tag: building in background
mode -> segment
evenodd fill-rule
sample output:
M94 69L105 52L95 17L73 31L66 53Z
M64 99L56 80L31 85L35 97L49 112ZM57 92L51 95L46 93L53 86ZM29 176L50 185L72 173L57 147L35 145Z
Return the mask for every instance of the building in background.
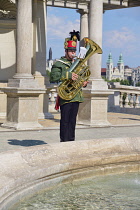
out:
M124 80L132 81L132 76L133 68L128 67L130 66L125 65L124 68Z
M118 79L123 80L129 80L127 81L132 82L133 86L136 86L137 83L140 82L140 66L139 66L136 68L130 68L129 66L125 65L123 59L122 54L120 54L119 59L117 65L117 67L114 67L113 58L112 60L112 55L110 52L107 61L107 68L101 68L101 75L105 80L105 78L109 80L120 78ZM49 52L49 58L47 59L46 66L46 71L47 69L50 73L53 64L57 61L57 59L53 59L52 56L52 50L50 47Z
M107 62L106 75L106 79L110 80L120 78L118 79L123 80L124 78L124 63L123 59L122 54L120 54L119 59L117 65L117 67L114 67L113 58L112 60L112 55L110 52L108 58Z
M106 76L106 68L101 68L101 74L102 78L104 78L105 80Z
M49 52L49 57L46 63L46 70L51 71L52 66L55 61L55 60L52 59L52 49L50 47Z
M138 83L140 83L140 66L136 67L138 68L133 68L132 72L132 76L133 86L137 86Z

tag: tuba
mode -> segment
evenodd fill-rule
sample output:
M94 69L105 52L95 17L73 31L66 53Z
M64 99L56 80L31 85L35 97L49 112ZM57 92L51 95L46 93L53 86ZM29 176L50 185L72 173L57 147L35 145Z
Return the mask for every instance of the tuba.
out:
M88 66L85 64L88 59L95 53L102 54L102 50L99 46L99 45L95 43L95 42L88 38L84 38L83 40L85 45L86 51L87 51L85 57L83 58L77 58L74 62L69 69L69 72L73 72L78 75L78 76L77 80L74 80L70 79L66 80L59 84L57 91L58 91L58 95L63 99L65 100L69 100L73 99L76 95L81 89L83 87L83 83L84 81L88 81L89 78L91 73Z

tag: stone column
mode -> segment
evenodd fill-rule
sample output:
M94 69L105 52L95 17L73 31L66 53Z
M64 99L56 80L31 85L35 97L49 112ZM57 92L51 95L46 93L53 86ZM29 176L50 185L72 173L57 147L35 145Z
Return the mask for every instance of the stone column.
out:
M31 74L31 66L32 48L32 7L32 1L30 0L26 0L22 1L20 0L18 1L17 20L17 72L14 77L15 78L20 78L18 79L25 78L33 78L33 76ZM26 28L25 26L26 23Z
M91 0L90 3L89 21L89 38L96 42L102 49L102 28L103 4L103 0ZM97 79L101 79L101 59L102 55L100 54L94 54L89 60L89 64L91 71L91 80Z
M88 22L89 24L88 17L88 10L86 10L80 9L76 11L79 13L80 13L80 39L81 41L84 37L88 37L88 32L89 26Z
M34 23L34 48L33 67L33 72L35 79L40 85L42 87L46 89L46 93L39 96L39 117L40 119L49 118L54 118L54 116L50 113L49 112L49 97L50 85L48 76L46 74L46 31L47 21L47 17L46 13L47 13L46 1L39 1L35 0L36 2L34 8L33 25Z
M110 124L107 120L107 110L108 96L109 94L113 94L113 91L109 91L107 85L107 84L101 77L101 55L99 54L94 54L89 60L89 65L91 73L91 75L88 86L83 90L83 94L85 99L85 102L80 105L80 107L79 111L78 118L80 124L86 124L92 126L109 126ZM101 47L102 47L102 25L103 5L103 0L92 0L90 1L89 14L89 38L93 40L95 42Z
M17 24L16 43L16 73L13 77L13 79L10 79L8 83L9 88L10 87L14 86L19 87L39 87L32 74L32 67L33 47L33 41L32 12L32 2L35 2L31 0L28 1L28 0L21 1L23 0L18 0L17 5Z
M18 0L17 9L17 38L16 47L17 51L16 60L17 67L16 69L16 73L13 78L8 81L8 87L2 89L7 95L7 121L1 126L5 127L9 127L14 128L18 130L31 129L37 129L42 127L38 122L38 101L39 95L46 91L38 85L37 81L35 81L33 76L31 72L32 67L33 47L33 41L32 18L32 8L34 1L30 0Z

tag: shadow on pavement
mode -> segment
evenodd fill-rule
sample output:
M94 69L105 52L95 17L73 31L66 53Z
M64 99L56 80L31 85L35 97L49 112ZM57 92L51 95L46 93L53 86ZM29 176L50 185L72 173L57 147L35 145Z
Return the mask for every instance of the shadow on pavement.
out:
M13 145L22 146L26 147L38 145L48 144L46 142L39 140L21 140L13 139L9 139L8 142L8 144Z

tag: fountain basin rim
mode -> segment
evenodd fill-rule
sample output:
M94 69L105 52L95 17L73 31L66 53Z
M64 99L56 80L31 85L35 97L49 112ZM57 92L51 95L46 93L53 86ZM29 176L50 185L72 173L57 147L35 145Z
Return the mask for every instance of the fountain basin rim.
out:
M1 202L0 209L3 210L7 210L10 205L14 203L19 199L44 187L50 187L59 183L69 182L78 179L87 178L85 177L111 174L140 171L140 138L114 138L109 139L101 139L60 143L51 144L31 147L21 150L8 151L0 154L1 163L0 161L0 204Z

